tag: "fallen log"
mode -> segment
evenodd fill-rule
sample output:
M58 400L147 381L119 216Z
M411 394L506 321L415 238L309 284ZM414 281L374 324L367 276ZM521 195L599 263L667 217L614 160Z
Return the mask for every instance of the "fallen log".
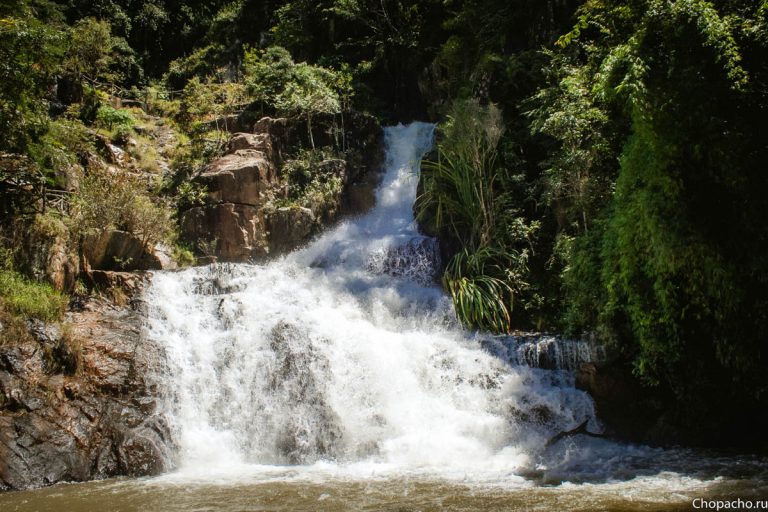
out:
M603 434L595 433L587 431L587 425L589 420L585 420L585 421L575 428L571 430L567 431L563 431L557 434L553 437L546 443L545 448L548 448L557 442L563 439L568 437L572 437L578 435L584 435L592 437L600 438L604 438L606 436Z

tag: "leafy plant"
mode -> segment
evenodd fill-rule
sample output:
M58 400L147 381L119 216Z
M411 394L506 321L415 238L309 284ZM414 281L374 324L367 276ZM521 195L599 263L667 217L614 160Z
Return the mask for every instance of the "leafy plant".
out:
M129 110L121 109L117 109L108 105L101 105L98 109L96 115L97 123L103 127L111 130L115 127L124 128L131 128L136 124L136 120Z
M170 239L175 231L172 219L172 209L158 200L152 200L136 179L124 174L111 175L105 172L94 173L82 179L79 189L73 198L70 227L73 232L80 235L97 234L109 229L118 229L127 231L137 236L145 246Z
M503 131L501 113L494 105L483 106L475 99L455 103L446 123L441 129L442 140L438 144L436 160L422 162L422 191L416 203L417 218L460 247L447 265L443 281L453 298L458 318L466 325L498 332L508 332L512 327L512 312L514 303L528 286L526 281L528 250L520 245L529 243L539 224L526 222L511 205L507 196L504 170L500 165L498 146Z
M511 254L506 251L490 247L484 247L472 253L466 248L454 256L449 263L443 277L443 283L452 296L457 316L463 324L495 332L510 332L512 325L512 315L516 295L528 286L523 280L526 270L527 253Z

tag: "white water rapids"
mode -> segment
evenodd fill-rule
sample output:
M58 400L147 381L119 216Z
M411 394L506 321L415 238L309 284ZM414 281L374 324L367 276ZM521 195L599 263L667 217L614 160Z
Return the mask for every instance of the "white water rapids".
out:
M443 480L525 486L561 481L590 482L641 479L668 490L696 489L718 474L719 462L709 462L691 471L691 452L650 449L583 437L568 438L546 449L547 440L588 420L591 432L601 430L590 397L573 387L572 373L519 366L492 350L478 336L457 326L449 297L433 282L437 253L434 240L419 235L412 215L420 158L432 145L433 125L416 123L386 128L387 162L375 209L365 216L343 222L297 252L263 265L220 265L156 274L147 293L149 336L166 347L170 373L162 378L169 391L166 410L179 450L176 472L163 478L173 480L314 477L351 479L421 477Z

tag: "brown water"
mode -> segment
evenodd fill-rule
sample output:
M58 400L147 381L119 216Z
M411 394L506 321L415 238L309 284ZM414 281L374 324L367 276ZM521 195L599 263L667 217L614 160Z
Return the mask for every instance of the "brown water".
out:
M768 488L754 481L721 479L701 481L669 473L622 482L595 484L563 484L555 486L467 484L435 480L402 478L349 481L304 481L300 480L249 482L212 483L176 481L172 478L148 479L123 479L77 484L63 484L43 489L0 494L0 509L4 512L116 512L293 511L336 511L359 510L394 511L433 511L440 510L463 511L487 510L534 511L666 511L691 510L694 498L729 498L756 499L767 496Z

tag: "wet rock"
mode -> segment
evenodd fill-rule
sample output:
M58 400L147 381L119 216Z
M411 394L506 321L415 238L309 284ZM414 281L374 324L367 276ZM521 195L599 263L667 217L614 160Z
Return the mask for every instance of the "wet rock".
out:
M367 267L370 272L406 278L426 285L431 283L436 279L440 265L440 257L438 243L434 238L418 236L408 238L401 243L397 243L382 248L368 256Z
M240 262L263 259L268 253L264 215L262 209L246 205L226 203L193 208L183 214L181 225L185 238L196 246L199 252L216 257L218 261L231 262Z
M311 209L295 206L293 207L281 207L268 214L266 218L269 232L268 236L270 251L273 255L288 252L296 248L306 241L313 231L315 226L315 216Z
M586 363L581 365L576 372L576 387L587 391L593 398L598 416L606 427L606 433L613 437L636 442L649 442L655 444L669 444L672 439L652 438L649 434L660 417L663 407L655 391L642 385L632 374L631 367L619 361L612 361L605 364Z
M173 447L168 426L156 411L154 391L155 385L149 379L160 372L165 362L161 349L141 336L141 316L131 308L92 304L81 312L69 314L70 329L68 342L77 353L80 364L76 373L69 375L51 370L46 362L47 347L61 343L61 333L44 325L31 324L29 337L14 347L0 347L0 489L18 489L47 485L62 481L79 481L121 475L155 475L169 466Z
M149 274L141 272L119 272L111 271L93 270L82 275L87 285L92 289L102 291L110 289L118 289L129 299L136 297L144 288L148 282Z
M153 252L157 259L160 263L162 270L174 270L178 268L178 264L176 262L173 258L173 253L172 249L164 244L160 243L155 246Z
M83 255L91 269L113 271L162 269L162 263L152 250L144 245L134 234L117 230L107 230L100 234L86 237L83 243Z

